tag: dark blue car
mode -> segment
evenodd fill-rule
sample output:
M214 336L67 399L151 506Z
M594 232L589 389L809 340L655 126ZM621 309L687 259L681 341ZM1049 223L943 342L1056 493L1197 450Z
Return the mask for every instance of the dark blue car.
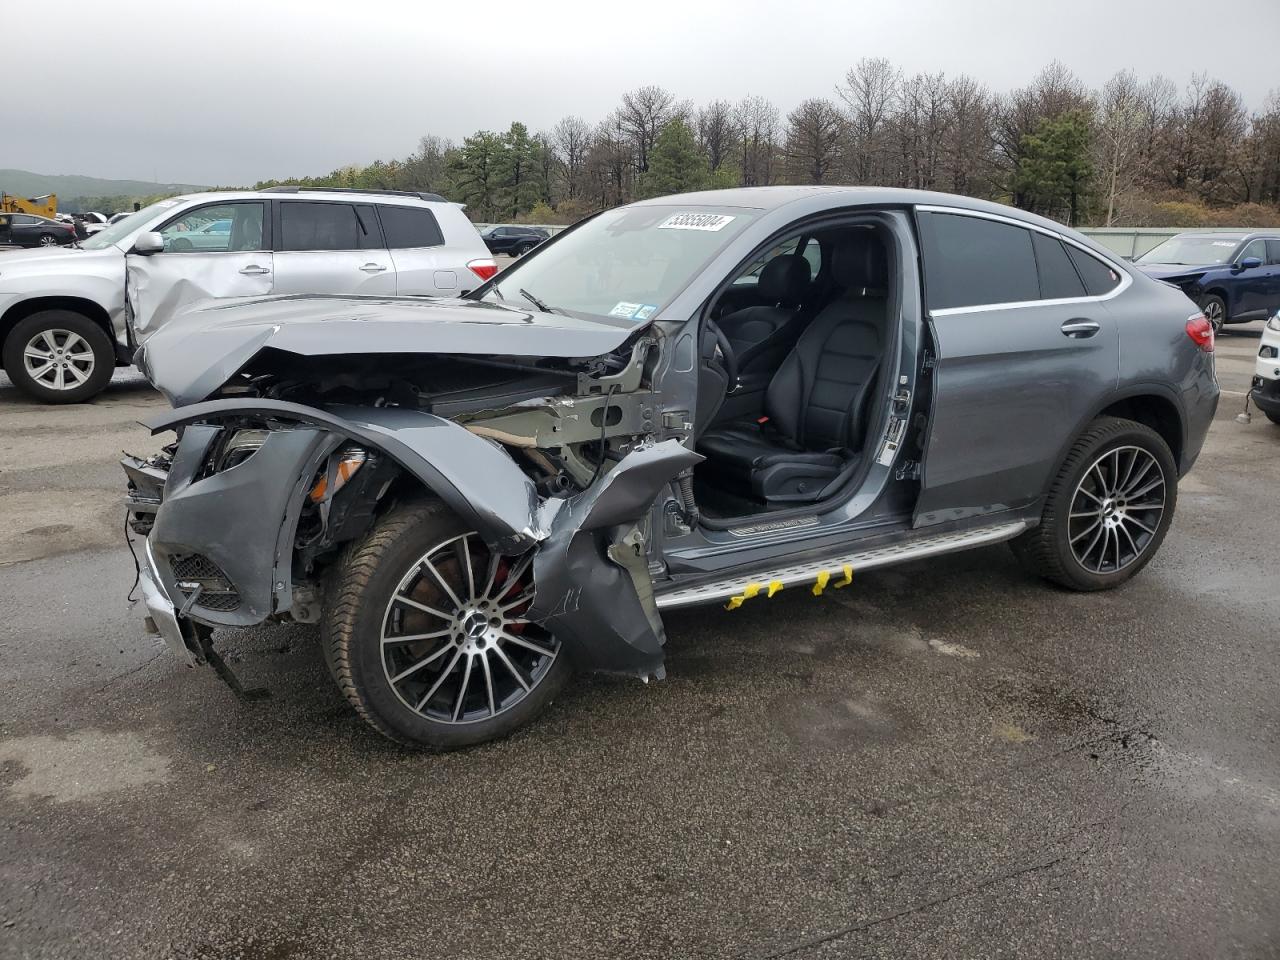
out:
M1170 238L1137 259L1136 264L1150 276L1177 286L1198 304L1217 332L1227 323L1241 323L1269 317L1280 308L1280 231L1249 233L1184 233Z

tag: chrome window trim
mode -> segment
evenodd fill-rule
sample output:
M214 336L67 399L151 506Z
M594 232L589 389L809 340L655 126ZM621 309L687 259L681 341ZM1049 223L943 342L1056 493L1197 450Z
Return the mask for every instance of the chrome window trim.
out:
M914 209L918 212L966 216L1003 223L1045 235L1070 245L1101 262L1118 274L1120 279L1116 286L1103 295L974 305L928 310L929 315L935 317L1009 309L1104 302L1118 296L1133 283L1132 274L1118 264L1102 257L1095 251L1065 235L1039 225L1014 218L965 208L934 205L916 205Z

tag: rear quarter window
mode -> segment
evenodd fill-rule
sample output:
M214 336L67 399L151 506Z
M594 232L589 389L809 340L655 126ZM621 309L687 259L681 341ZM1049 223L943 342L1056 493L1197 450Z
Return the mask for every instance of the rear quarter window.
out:
M1001 222L965 215L923 212L919 214L928 306L931 310L1032 301L1041 298L1031 231Z
M1045 299L1062 299L1084 297L1087 289L1078 274L1062 242L1045 234L1033 233L1033 247L1036 257L1040 280L1041 296Z
M1090 296L1100 296L1109 292L1119 285L1121 278L1118 272L1098 258L1076 247L1068 245L1067 250Z
M444 239L439 225L433 213L429 209L388 205L378 205L388 248L393 249L416 248L443 245Z

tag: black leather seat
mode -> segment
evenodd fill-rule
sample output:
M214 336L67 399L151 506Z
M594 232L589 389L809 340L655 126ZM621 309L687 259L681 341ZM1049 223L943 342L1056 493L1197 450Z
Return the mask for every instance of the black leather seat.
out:
M833 249L831 268L833 279L843 292L823 309L805 330L770 382L765 398L766 423L738 423L710 429L698 443L712 479L768 503L804 503L820 499L826 486L860 453L867 428L885 339L887 268L883 245L870 230L857 230Z
M740 374L748 373L752 367L773 366L784 357L800 334L799 304L810 283L811 271L809 262L800 254L778 255L766 263L757 280L757 291L765 304L739 309L717 321L732 345Z

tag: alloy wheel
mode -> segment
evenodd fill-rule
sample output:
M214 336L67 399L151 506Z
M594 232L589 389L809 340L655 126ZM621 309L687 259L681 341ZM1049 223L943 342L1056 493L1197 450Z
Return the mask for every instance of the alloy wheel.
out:
M1210 300L1204 305L1203 310L1205 318L1209 320L1213 329L1215 335L1219 334L1222 330L1224 319L1224 309L1221 303L1216 300Z
M400 581L385 609L381 639L381 652L386 679L401 702L416 713L433 721L456 724L489 720L516 706L547 676L560 651L560 644L546 630L522 616L533 600L532 554L513 560L487 550L477 534L467 533L439 543L413 563Z
M1156 538L1166 505L1166 477L1156 457L1142 447L1129 445L1114 448L1099 456L1084 474L1072 497L1068 527L1068 534L1073 555L1082 568L1096 574L1111 574L1125 568L1142 556Z
M57 245L58 241L54 236L48 235L43 235L39 237L38 242L40 246L52 246Z
M48 388L56 390L71 390L79 387L90 379L96 364L92 348L81 335L69 330L56 328L43 330L35 334L24 347L23 355L24 369L32 380Z

